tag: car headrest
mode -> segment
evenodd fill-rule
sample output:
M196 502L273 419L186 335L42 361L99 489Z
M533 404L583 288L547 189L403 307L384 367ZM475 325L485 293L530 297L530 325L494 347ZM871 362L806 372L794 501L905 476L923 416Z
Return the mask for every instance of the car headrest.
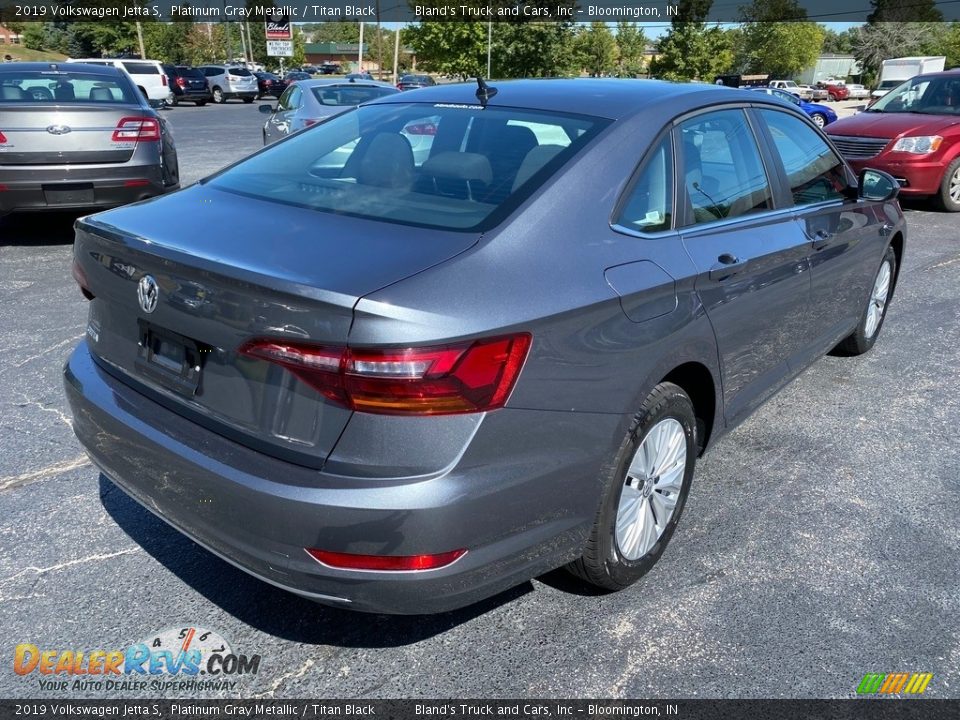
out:
M409 188L413 181L415 165L411 146L405 137L396 133L382 133L373 137L361 160L357 178L357 183L379 187L399 189Z
M4 85L0 87L0 99L4 100L23 101L27 100L29 96L23 89L18 86Z
M470 182L480 182L489 184L492 180L493 175L490 163L486 156L476 153L448 151L439 153L427 159L423 164L421 170L426 175L439 178L460 180Z
M90 90L89 99L96 102L113 102L113 94L109 88L99 87L95 87Z
M512 188L514 191L526 182L557 155L565 149L560 145L541 145L531 149L524 158L517 172Z

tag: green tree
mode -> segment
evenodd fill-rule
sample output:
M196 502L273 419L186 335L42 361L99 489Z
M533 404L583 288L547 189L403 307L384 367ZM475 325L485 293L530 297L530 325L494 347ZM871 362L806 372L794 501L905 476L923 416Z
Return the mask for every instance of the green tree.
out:
M617 74L622 77L638 77L644 70L644 55L647 43L647 39L643 31L635 23L627 22L618 22L616 26L617 65L618 67Z
M658 44L658 56L651 62L650 71L651 76L669 80L684 81L695 79L712 80L714 76L729 70L733 63L733 53L727 34L718 27L707 27L706 20L713 0L679 0L677 14L671 21L671 27Z
M484 74L486 70L487 23L425 21L405 29L404 38L416 51L418 63L425 70L459 76L463 78Z
M960 22L953 22L948 27L944 37L943 53L946 57L946 66L947 68L960 66Z
M822 48L825 36L824 28L816 23L806 21L806 13L795 0L754 0L751 4L741 8L743 39L742 51L747 72L767 73L774 77L789 77L813 65Z
M615 67L616 59L616 42L608 26L602 22L592 22L588 27L578 29L576 43L577 53L583 68L592 76L599 76L611 73Z
M22 41L25 47L36 50L48 50L47 41L46 23L30 22L32 23L25 23L25 27L22 32Z
M845 55L853 54L854 41L856 36L856 28L851 28L839 33L829 28L824 28L825 32L824 40L821 49L821 53L831 53Z
M545 77L569 74L574 71L573 45L574 39L573 24L566 22L512 22L494 24L492 31L493 44L491 76L499 78L526 77Z
M871 0L872 11L867 17L868 24L891 22L906 23L911 22L925 22L935 23L943 21L943 16L940 10L936 8L935 0Z

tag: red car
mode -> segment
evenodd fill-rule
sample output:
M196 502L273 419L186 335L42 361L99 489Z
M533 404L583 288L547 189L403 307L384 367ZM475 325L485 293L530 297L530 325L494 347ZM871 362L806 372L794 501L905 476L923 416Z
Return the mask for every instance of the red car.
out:
M848 99L850 95L849 89L844 84L824 83L818 83L818 87L820 87L827 91L829 101L839 101Z
M858 172L865 167L880 169L894 176L900 184L902 196L930 196L943 210L960 212L960 70L916 76L898 86L862 113L838 120L826 129L837 148Z

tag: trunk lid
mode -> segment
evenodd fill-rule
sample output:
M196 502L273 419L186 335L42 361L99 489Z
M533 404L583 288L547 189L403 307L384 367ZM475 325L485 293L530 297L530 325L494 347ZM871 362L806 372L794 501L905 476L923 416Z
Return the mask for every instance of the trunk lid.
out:
M479 235L415 228L285 206L199 185L177 193L78 220L75 258L85 286L93 294L87 336L92 352L109 371L178 412L245 445L302 464L320 468L349 420L351 412L330 402L280 366L239 355L236 350L251 337L268 337L324 344L346 344L358 298L446 260L475 244ZM155 281L158 297L153 312L144 311L138 292L142 279L149 275ZM200 232L184 231L168 219L194 213Z
M118 122L124 117L144 116L144 110L137 106L115 105L105 108L101 106L71 105L52 106L48 104L22 105L3 104L2 120L0 128L7 140L0 148L0 165L41 165L120 163L128 161L135 151L137 143L130 141L117 142L112 139Z

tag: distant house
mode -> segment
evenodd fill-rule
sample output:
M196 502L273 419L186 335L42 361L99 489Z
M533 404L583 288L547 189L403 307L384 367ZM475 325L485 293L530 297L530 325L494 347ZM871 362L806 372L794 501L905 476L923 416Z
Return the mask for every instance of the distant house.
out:
M851 76L859 76L861 71L854 56L829 53L818 56L815 64L798 75L795 79L799 83L812 85L830 78L841 80Z
M358 70L375 71L379 70L376 46L365 42L363 46L363 59L362 68L357 67L357 63L359 47L358 43L322 42L318 43L306 43L304 47L305 63L316 66L326 63L335 63L352 70ZM412 64L412 69L416 69L416 56L413 49L409 47L401 47L401 60ZM389 70L392 65L393 55L393 44L387 47L386 43L382 49L385 69Z
M15 33L4 26L0 24L0 45L20 45L23 37L19 34Z

